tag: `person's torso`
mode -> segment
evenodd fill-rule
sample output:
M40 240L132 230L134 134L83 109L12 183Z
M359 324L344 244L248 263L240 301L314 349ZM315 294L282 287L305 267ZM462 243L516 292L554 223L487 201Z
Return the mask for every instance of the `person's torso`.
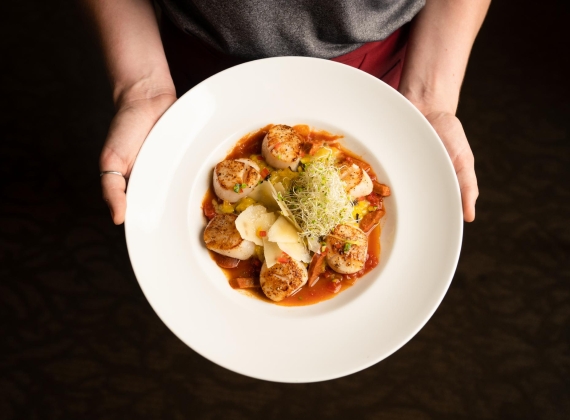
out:
M276 56L295 55L328 58L336 57L347 53L367 42L382 40L413 18L425 4L425 0L206 0L160 0L163 13L185 32L193 35L220 51L238 57L250 59Z

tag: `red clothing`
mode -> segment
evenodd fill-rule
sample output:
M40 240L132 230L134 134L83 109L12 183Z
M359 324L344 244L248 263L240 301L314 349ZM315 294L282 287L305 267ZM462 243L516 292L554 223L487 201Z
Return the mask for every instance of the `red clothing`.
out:
M179 97L198 83L223 70L247 61L224 54L210 47L193 36L185 33L179 29L167 19L162 18L161 34L172 77ZM358 68L382 80L394 88L398 89L405 54L409 25L405 25L384 40L368 43L349 53L331 60Z

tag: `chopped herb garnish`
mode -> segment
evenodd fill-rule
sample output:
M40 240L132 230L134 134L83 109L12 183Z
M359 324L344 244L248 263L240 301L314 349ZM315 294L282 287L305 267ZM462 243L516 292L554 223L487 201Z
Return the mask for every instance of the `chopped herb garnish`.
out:
M344 250L343 248L344 253L348 253L352 245L348 242L344 244Z

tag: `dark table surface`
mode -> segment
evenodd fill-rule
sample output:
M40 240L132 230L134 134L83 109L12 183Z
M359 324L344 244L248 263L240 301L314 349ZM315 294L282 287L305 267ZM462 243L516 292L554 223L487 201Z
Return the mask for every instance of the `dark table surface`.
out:
M570 167L568 78L568 7L553 1L540 2L540 9L532 2L494 2L475 46L463 88L459 113L475 154L480 191L476 222L465 226L463 249L455 277L443 302L427 325L404 347L377 365L347 377L322 383L297 385L270 383L244 377L214 365L185 346L166 328L145 300L130 266L122 227L113 226L100 196L98 155L113 113L110 90L96 45L74 1L12 2L0 17L1 96L0 197L0 419L29 419L138 418L175 419L563 419L570 418L569 347L570 281Z

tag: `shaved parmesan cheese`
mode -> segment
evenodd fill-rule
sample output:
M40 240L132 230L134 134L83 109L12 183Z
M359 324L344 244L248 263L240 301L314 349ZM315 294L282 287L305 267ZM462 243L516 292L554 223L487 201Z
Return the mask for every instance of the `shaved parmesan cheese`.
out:
M319 254L321 253L321 245L318 239L312 237L308 237L307 239L308 249L313 252Z
M299 242L299 236L298 232L292 224L283 216L279 216L279 217L271 227L268 232L268 240L279 243L295 243Z
M276 215L273 213L268 213L263 205L253 205L246 208L237 218L235 222L236 228L244 240L248 240L254 242L256 245L263 246L263 239L258 235L261 230L267 232L274 223L276 219Z
M280 209L283 216L287 218L293 225L298 231L302 231L300 227L289 208L287 206L283 198L286 193L286 191L281 182L279 182L274 185L274 189L273 196L276 202Z
M264 181L253 189L253 191L247 196L266 207L270 211L276 211L281 210L277 202L274 197L275 190L272 184L268 181Z
M276 243L270 241L266 238L263 238L263 242L265 262L268 268L272 267L273 265L277 263L277 259L281 256L283 252Z
M286 193L286 190L281 182L278 182L273 185L276 195L278 193L282 194L282 195Z
M309 252L304 245L304 244L299 241L295 243L285 243L279 242L278 245L281 250L286 253L295 260L300 261L307 263L311 262L311 257Z

